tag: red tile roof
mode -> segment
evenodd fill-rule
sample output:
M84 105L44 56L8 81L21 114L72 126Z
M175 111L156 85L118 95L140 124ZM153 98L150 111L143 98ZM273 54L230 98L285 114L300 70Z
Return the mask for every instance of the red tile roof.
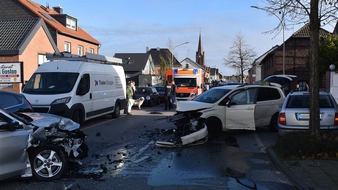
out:
M304 26L299 29L299 30L292 34L292 37L302 37L309 38L310 36L310 26L309 24L305 24ZM330 33L331 32L329 32L324 29L320 28L319 31L319 36L324 36Z
M39 17L43 19L45 23L51 26L58 32L62 34L67 35L95 44L100 45L100 42L87 33L82 29L79 27L77 27L77 30L75 30L68 28L60 23L50 15L56 14L60 14L58 12L54 10L47 7L42 8L44 7L43 6L30 0L20 0L18 1L34 13Z

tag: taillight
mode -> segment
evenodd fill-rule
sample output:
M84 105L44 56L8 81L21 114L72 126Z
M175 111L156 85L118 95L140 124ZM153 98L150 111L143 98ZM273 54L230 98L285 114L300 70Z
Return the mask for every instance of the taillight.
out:
M334 124L334 126L338 126L338 113L335 113Z
M279 124L284 125L286 125L286 117L285 113L280 113L279 116ZM337 121L338 123L338 120Z

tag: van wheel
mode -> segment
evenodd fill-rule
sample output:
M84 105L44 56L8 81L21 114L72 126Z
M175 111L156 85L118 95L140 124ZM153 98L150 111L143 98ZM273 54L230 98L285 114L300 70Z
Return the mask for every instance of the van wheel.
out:
M81 122L80 115L80 111L79 110L75 110L72 115L72 118L71 119L75 122L80 123Z
M119 104L116 104L114 110L114 111L112 115L113 118L119 118L120 116L120 108Z
M274 131L274 132L278 130L278 113L275 113L272 117L270 122L269 129L270 131Z

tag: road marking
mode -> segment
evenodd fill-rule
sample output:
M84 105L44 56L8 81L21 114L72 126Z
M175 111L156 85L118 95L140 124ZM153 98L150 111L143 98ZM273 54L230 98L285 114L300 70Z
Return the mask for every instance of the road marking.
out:
M255 137L257 143L260 150L260 151L265 153L266 152L265 149L264 145L259 137L256 133L254 133L254 137Z

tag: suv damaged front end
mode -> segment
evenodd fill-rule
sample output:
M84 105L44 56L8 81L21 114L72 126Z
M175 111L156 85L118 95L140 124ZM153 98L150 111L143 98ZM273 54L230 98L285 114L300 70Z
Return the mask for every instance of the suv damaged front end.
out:
M193 110L195 111L178 112L174 115L168 118L167 121L175 124L176 128L174 129L174 133L177 140L174 142L168 142L158 141L157 140L156 145L162 147L174 147L188 145L200 144L206 142L208 138L208 132L207 127L203 121L204 120L199 117L203 114L200 110Z

